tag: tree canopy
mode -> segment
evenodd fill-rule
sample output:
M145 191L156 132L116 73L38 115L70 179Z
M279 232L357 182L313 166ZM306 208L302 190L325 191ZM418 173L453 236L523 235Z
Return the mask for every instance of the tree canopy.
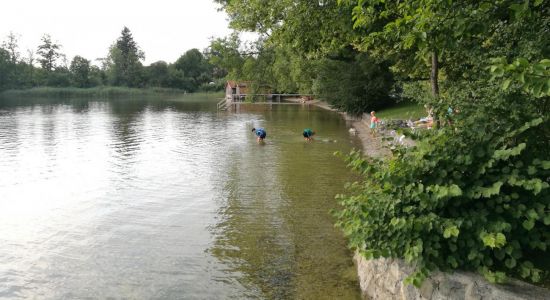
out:
M390 157L383 161L363 157L360 153L352 153L346 161L364 176L363 180L350 186L349 195L341 196L342 210L337 213L339 224L349 238L351 246L368 258L385 257L403 258L417 269L407 281L419 286L432 270L464 269L477 271L493 282L503 282L509 275L536 282L549 275L547 262L540 257L547 257L550 240L549 147L550 71L550 1L499 0L495 1L415 0L395 1L373 0L273 1L217 0L228 13L234 30L258 32L261 37L251 55L238 43L223 53L233 53L232 63L226 66L229 76L251 80L267 81L280 90L293 90L315 94L343 111L358 114L406 99L433 108L440 129L431 132L406 133L417 140L417 146L409 148L396 147ZM230 60L219 62L212 58L213 63L221 67ZM219 40L211 44L212 48L225 45Z
M83 88L104 85L135 87L158 87L178 89L189 92L201 90L208 91L223 89L223 81L226 74L225 69L217 67L210 63L210 56L196 49L191 49L182 54L180 58L174 63L168 63L163 61L155 62L148 66L144 66L142 62L145 55L134 38L129 28L123 27L120 36L109 48L106 57L95 60L99 65L95 65L93 60L77 55L69 61L61 51L61 46L58 42L54 42L51 36L47 34L43 35L41 43L37 48L36 52L28 49L26 57L22 57L19 47L19 36L15 33L11 32L0 45L0 90L27 88L37 86L69 87L70 86ZM35 66L35 62L39 62L41 66Z

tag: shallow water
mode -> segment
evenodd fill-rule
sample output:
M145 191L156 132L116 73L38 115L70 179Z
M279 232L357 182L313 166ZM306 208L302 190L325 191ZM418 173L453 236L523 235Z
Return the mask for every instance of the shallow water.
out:
M57 100L0 101L0 298L35 298L58 299L92 298L277 299L354 299L359 297L358 285L349 250L329 211L337 206L333 195L342 192L344 182L353 179L341 160L332 155L335 150L347 151L360 143L347 134L346 123L336 114L309 106L283 105L243 107L238 113L216 112L216 97L188 95L180 99L142 99L101 101L85 100ZM257 144L250 128L255 126L266 127L268 135L265 144ZM300 132L307 126L318 131L317 140L305 143Z

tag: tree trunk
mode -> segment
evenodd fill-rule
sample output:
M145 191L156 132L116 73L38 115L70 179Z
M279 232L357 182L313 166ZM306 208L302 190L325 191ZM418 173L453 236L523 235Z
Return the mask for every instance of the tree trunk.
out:
M434 50L432 53L432 58L431 73L430 78L432 90L432 97L437 98L439 94L438 75L439 68L438 61L438 56L436 51Z
M438 57L436 50L432 50L432 59L431 70L430 79L432 91L432 95L434 99L437 99L439 95L438 74L439 70ZM441 124L441 121L437 112L433 117L434 118L433 120L434 128L440 128Z

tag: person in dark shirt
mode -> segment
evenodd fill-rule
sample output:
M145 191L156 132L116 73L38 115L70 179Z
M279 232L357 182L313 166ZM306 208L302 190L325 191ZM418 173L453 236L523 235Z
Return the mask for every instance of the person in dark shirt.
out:
M303 130L303 137L304 137L306 141L310 141L313 140L313 135L315 135L315 133L312 129L308 128L307 128Z
M257 135L257 140L258 142L262 142L266 137L267 134L264 128L260 128L256 129L257 128L252 128L252 132L255 132L256 137Z

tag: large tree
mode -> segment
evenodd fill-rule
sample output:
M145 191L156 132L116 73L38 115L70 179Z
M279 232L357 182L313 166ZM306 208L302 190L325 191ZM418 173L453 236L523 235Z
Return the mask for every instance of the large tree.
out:
M387 1L372 0L340 0L341 4L353 7L354 28L363 30L363 34L356 44L360 49L394 61L394 70L409 78L430 78L432 96L439 96L440 70L454 72L460 69L464 71L465 62L472 62L488 64L487 55L494 46L499 34L506 33L504 28L514 24L544 24L544 22L533 22L533 15L545 16L543 12L548 10L548 1L531 1L501 0L492 2L480 1L432 0ZM508 36L516 40L521 39L525 42L538 38L534 36L527 40L516 32ZM472 52L483 53L485 62L480 61ZM468 69L476 69L479 65L470 65ZM547 34L547 29L538 32L543 35ZM503 30L494 36L495 30ZM532 36L528 30L523 33ZM510 47L510 53L517 52Z
M38 46L37 54L40 56L39 61L42 67L42 69L49 73L55 69L57 61L57 59L61 57L61 53L59 51L61 45L56 43L52 42L51 36L48 34L44 34L42 38L42 44Z
M89 79L90 72L90 61L82 57L77 55L73 59L70 65L71 79L72 84L77 87L88 87L90 84L90 77Z
M197 49L190 49L180 56L173 66L184 73L185 77L189 78L192 84L191 91L195 91L201 84L207 83L212 80L211 70L211 66L205 58L203 54Z
M239 50L241 46L241 42L237 33L233 33L227 37L214 39L210 41L210 44L206 51L206 56L209 62L213 67L213 76L219 78L226 76L229 78L237 79L241 77L241 69L244 62L244 59Z
M5 41L2 43L2 47L8 51L10 55L11 59L11 63L14 65L19 61L20 57L19 47L18 42L18 36L12 32L10 32L7 37Z
M153 63L145 68L145 71L149 87L150 86L161 87L165 87L168 85L169 73L169 67L167 63L163 61L159 61Z
M229 14L232 26L237 30L256 31L262 36L253 49L252 55L246 57L238 77L253 80L267 81L279 91L309 93L316 92L318 96L328 101L335 106L350 112L357 113L375 108L389 99L390 88L371 89L365 83L362 88L342 88L346 85L341 78L355 78L359 71L362 78L372 78L380 74L382 78L390 78L386 62L374 60L365 55L349 55L357 52L353 48L357 39L361 37L361 31L354 31L352 18L345 17L352 14L352 5L338 5L337 0L313 1L301 1L287 0L267 2L259 0L217 0ZM378 68L364 68L360 66L377 62L386 67ZM372 76L363 72L374 72ZM385 76L378 72L386 72Z
M111 83L115 85L122 85L130 87L136 87L142 85L142 64L141 62L144 58L144 53L140 49L134 39L130 30L126 27L124 27L119 38L117 40L110 48L109 53L109 71Z

